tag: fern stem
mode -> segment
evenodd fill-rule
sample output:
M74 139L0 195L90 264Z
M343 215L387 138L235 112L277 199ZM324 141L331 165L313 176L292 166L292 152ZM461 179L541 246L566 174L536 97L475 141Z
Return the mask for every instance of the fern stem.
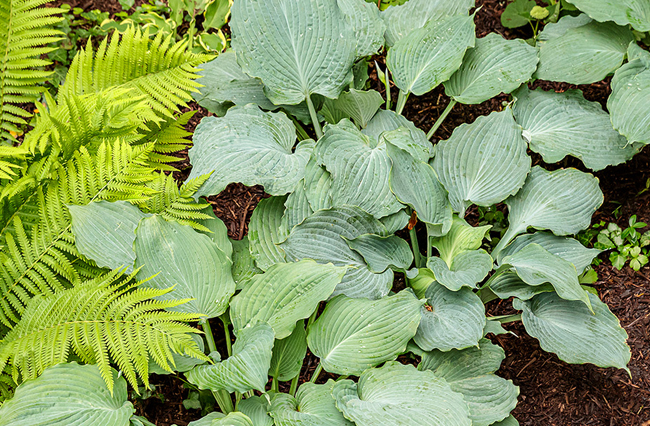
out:
M219 317L223 323L226 343L228 357L232 356L232 346L231 337L229 329L230 321L226 315L227 314L223 314L223 315Z
M310 95L306 96L306 100L310 115L315 132L318 139L319 139L323 136L323 132L314 106Z
M299 373L292 379L289 393L293 396L295 396L297 390L299 378L300 378L300 373Z
M323 367L321 363L319 363L317 367L310 380L310 383L315 383L320 375L323 369Z
M202 319L200 322L203 330L205 334L208 345L208 346L210 353L217 351L217 349L213 334L209 323L208 319Z
M400 90L398 95L398 99L396 107L396 113L401 115L410 94L409 92L405 92L401 90Z
M453 99L452 98L450 102L441 115L427 134L427 138L430 140L447 117L457 103L457 101Z

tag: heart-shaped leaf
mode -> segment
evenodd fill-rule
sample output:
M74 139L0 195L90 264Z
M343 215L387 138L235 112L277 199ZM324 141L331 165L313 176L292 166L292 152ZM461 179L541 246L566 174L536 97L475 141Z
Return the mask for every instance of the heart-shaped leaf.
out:
M529 244L520 250L509 256L504 257L502 264L507 264L512 266L515 270L520 278L529 285L536 286L549 283L553 286L560 297L566 300L578 300L583 302L591 309L587 293L581 286L578 279L578 275L574 265L558 256L551 254L541 246L537 244Z
M110 202L106 201L97 201L84 206L68 205L72 220L72 231L75 236L75 245L81 254L95 261L97 266L115 269L126 267L126 273L132 273L135 259L135 253L133 249L133 244L135 240L135 231L140 220L150 215L143 213L135 206L125 201Z
M369 4L364 0L337 0L337 3L342 12L348 20L355 34L356 46L356 56L360 57L373 55L379 51L383 46L384 40L385 25L379 14L379 9L373 4Z
M233 251L232 260L233 264L231 269L233 278L236 284L236 290L240 290L243 289L248 280L255 275L264 272L256 266L253 258L250 253L248 236L245 236L241 241L235 240L232 241Z
M345 419L341 413L337 410L334 399L332 397L332 389L335 383L331 378L327 383L321 385L310 383L304 383L299 387L295 397L287 394L281 393L274 396L270 413L274 420L276 426L352 426L353 424Z
M412 31L407 35L399 40L389 51L386 61L387 65L393 76L395 84L401 91L419 96L429 92L441 83L447 80L460 66L467 49L474 46L475 40L475 28L472 16L458 15L438 21L431 20L423 27ZM413 16L419 15L418 11Z
M440 21L447 17L457 15L466 15L470 9L475 6L475 0L411 0L401 5L393 5L387 9L382 13L382 17L386 23L386 45L392 46L414 30L424 27L430 21Z
M608 166L622 163L628 160L637 153L638 149L628 143L626 139L612 128L610 117L597 102L587 101L580 90L571 90L561 93L539 89L532 91L525 86L513 94L517 100L514 107L515 120L523 127L524 138L528 140L531 150L540 153L548 164L561 161L566 155L572 155L582 160L585 165L593 170L600 170Z
M450 385L451 389L462 394L469 407L472 426L488 426L506 418L516 405L519 389L511 381L503 379L493 374L498 369L505 356L503 349L493 344L488 339L481 339L478 346L462 350L452 350L448 352L435 351L423 353L418 369L433 371L435 375L445 379Z
M73 363L61 364L45 369L42 375L35 379L26 381L16 388L15 395L0 407L0 426L35 426L39 425L58 426L103 426L107 425L128 426L130 418L135 410L128 398L126 380L113 370L112 371L114 385L112 395L109 390L96 365L80 365Z
M332 124L337 124L341 118L351 118L357 126L362 129L366 127L371 119L375 116L380 107L384 102L383 98L379 92L373 90L365 91L361 91L351 88L349 92L344 92L335 100L326 100L324 107L328 111L331 118L324 114L327 121ZM361 0L353 0L356 2Z
M410 267L413 261L413 254L409 245L405 240L394 235L386 237L372 234L364 234L352 240L346 240L349 247L363 256L371 271L375 273L382 273L389 268L397 270L404 271Z
M543 80L566 82L572 84L590 84L601 80L621 66L626 54L627 47L634 39L632 32L613 23L601 23L591 21L582 16L575 17L565 16L556 23L548 25L539 35L538 44L540 61L535 77Z
M453 208L462 218L469 205L489 206L500 202L517 192L522 186L530 169L531 160L526 153L527 146L522 136L521 127L515 122L511 108L501 112L494 112L487 116L479 117L473 124L463 124L455 129L450 139L436 144L436 154L432 162L433 167L437 173L443 185L449 192L449 198Z
M500 298L504 300L514 297L523 300L528 300L541 293L550 292L555 292L555 289L552 284L546 283L534 286L528 284L519 277L515 271L505 271L505 272L495 277L489 284L490 290L496 294Z
M561 169L550 172L536 165L531 170L524 186L516 195L506 200L509 210L508 220L510 226L493 252L494 257L515 237L524 232L530 227L538 229L547 229L558 235L571 235L587 228L590 224L592 215L603 202L603 195L599 187L598 180L590 174L573 169Z
M332 263L337 266L349 266L348 271L341 282L337 287L333 295L344 294L350 297L361 297L377 299L387 295L392 284L394 275L390 269L381 274L374 274L368 267L362 256L349 248L343 237L352 240L363 234L376 234L382 236L387 234L385 227L373 217L357 207L345 206L331 209L318 211L298 225L294 227L290 235L280 246L286 252L287 260L296 261L303 259L313 259L320 263Z
M300 320L296 325L291 335L281 340L276 340L273 349L273 355L269 372L270 376L276 378L281 381L287 381L292 379L300 373L307 349L306 336L304 321Z
M562 299L554 293L545 293L535 296L531 301L520 301L516 299L513 304L514 308L523 311L522 319L527 332L540 341L540 346L546 351L555 353L565 362L578 364L591 363L601 367L613 367L626 369L631 356L630 349L626 343L628 336L608 307L595 295L588 293L593 313L582 303Z
M304 169L313 148L313 141L309 140L299 143L294 152L293 148L296 141L295 127L291 120L283 113L262 112L256 105L230 108L224 117L205 117L196 129L193 139L194 145L188 153L193 167L189 179L211 173L208 179L194 195L197 200L199 196L219 194L229 183L240 182L248 186L263 185L266 192L272 195L282 195L291 191L304 175Z
M261 200L253 212L249 225L249 232L248 236L250 247L250 252L257 266L262 270L266 270L275 264L285 262L285 256L284 252L277 244L284 240L286 237L281 226L283 216L285 212L284 205L287 199L286 197L269 197L271 198Z
M650 31L650 4L644 0L567 0L592 18L600 22L613 21L622 26L632 25L637 31L644 32Z
M383 133L405 128L409 135L410 142L414 148L408 149L402 144L396 145L403 149L421 161L426 162L432 155L433 151L433 147L422 130L418 128L409 120L393 111L380 109L370 121L366 128L362 129L362 133L378 141L380 137ZM391 142L392 138L387 139L393 144L397 144L394 140Z
M482 300L469 288L462 288L457 291L451 291L439 283L432 283L426 290L425 295L428 303L421 309L422 317L417 333L414 337L415 343L421 348L426 351L437 349L444 351L448 351L452 349L462 349L477 345L479 340L483 337L483 330L486 324L485 309Z
M284 214L282 217L278 235L281 236L280 241L285 239L289 234L295 225L299 224L313 213L313 209L311 208L305 187L304 180L299 182L294 190L287 198L284 205Z
M382 424L435 426L470 426L469 410L461 394L454 392L446 381L429 371L419 371L410 365L405 365L395 362L389 362L381 368L368 370L360 376L358 384L350 380L342 380L335 384L332 393L338 409L358 426L374 426Z
M329 302L321 316L308 329L308 346L313 354L319 357L321 364L327 372L345 375L359 375L366 369L394 359L405 350L407 343L416 333L420 318L420 308L422 304L410 291L405 290L397 294L373 301L366 299L353 299L343 296L338 296Z
M231 261L208 236L197 232L189 226L185 226L175 222L169 222L158 216L142 219L136 232L137 236L134 246L136 257L135 265L140 269L137 275L139 279L151 278L142 285L162 289L174 287L174 291L161 297L165 299L193 299L186 303L170 309L181 312L200 313L210 318L223 314L236 287L231 274Z
M217 362L213 365L206 364L197 366L185 374L189 381L195 384L201 389L209 389L214 391L224 389L231 393L236 392L242 393L252 390L265 391L265 386L268 380L268 372L272 356L272 349L274 341L273 329L267 324L257 324L239 331L235 342L232 348L232 356L225 360Z
M476 250L480 248L487 233L492 226L490 225L475 227L470 226L465 220L455 215L450 230L444 237L431 238L431 245L437 249L441 258L444 260L447 265L451 265L455 257L463 252Z
M265 273L254 276L242 291L233 298L230 304L230 311L233 327L236 333L259 322L268 323L272 328L277 339L283 339L289 336L293 330L297 321L309 317L317 307L320 302L328 299L346 272L346 268L336 267L330 264L319 264L312 260L304 260L296 263L279 263L268 269Z
M270 406L265 394L264 396L253 396L241 400L237 406L237 410L246 415L252 422L254 426L273 426L274 424L273 420L268 413Z
M509 93L516 89L523 83L529 80L537 68L538 58L536 49L521 39L507 40L496 33L490 33L486 37L476 40L476 48L468 50L461 66L455 74L444 84L446 94L462 104L479 104L501 93Z
M433 256L428 259L427 266L434 274L437 281L452 291L457 291L463 287L476 288L476 284L482 281L492 269L493 265L492 257L484 250L479 250L465 251L459 254L452 260L450 265L441 258Z
M239 63L248 75L260 78L264 83L266 96L275 104L298 104L312 94L317 93L329 98L336 98L347 83L356 53L356 40L352 27L337 4L337 0L272 0L266 1L243 0L233 3L231 20L232 42Z

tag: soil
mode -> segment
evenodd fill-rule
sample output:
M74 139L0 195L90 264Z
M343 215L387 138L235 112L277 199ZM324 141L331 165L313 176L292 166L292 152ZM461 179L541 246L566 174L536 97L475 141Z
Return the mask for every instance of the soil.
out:
M650 267L637 272L626 266L620 271L612 267L604 253L603 263L595 268L599 277L594 286L628 333L632 356L630 364L631 378L624 370L604 369L589 365L569 365L541 349L536 339L529 337L520 323L507 325L518 337L507 335L493 337L493 341L505 349L507 357L498 373L520 387L519 403L513 413L522 426L556 426L580 425L587 426L650 426ZM636 213L638 220L650 223L650 191L640 194L650 177L650 145L626 164L609 168L594 174L599 178L605 198L602 208L594 215L593 222L606 221L626 226L628 217ZM186 410L181 403L189 395L179 377L153 375L151 379L156 388L155 394L165 396L134 400L138 413L160 426L176 425L183 426L201 416L200 410ZM260 199L266 196L261 187L246 187L240 184L231 184L220 194L209 199L217 216L225 222L230 238L240 239L246 234L250 215ZM403 114L424 131L428 131L450 101L441 87L421 97L410 97ZM500 16L506 6L506 0L477 0L477 36L482 37L491 32L497 32L507 38L528 38L532 36L531 28L508 30L500 24ZM472 123L477 117L502 109L510 99L508 95L501 95L479 105L457 105L434 136L434 142L448 138L455 127L463 123ZM89 10L97 8L114 14L122 9L116 0L71 0L66 3ZM580 87L587 99L605 104L610 92L608 79L594 84ZM180 182L188 177L191 166L185 151L179 155L175 176ZM550 169L565 167L584 168L579 161L569 157L558 165L545 165L538 155L531 153L534 162ZM489 314L502 314L514 312L509 301L496 301L488 305ZM560 92L577 87L568 84L537 81L531 86ZM201 118L211 114L191 102L189 109L198 111L187 126L191 132ZM315 357L309 356L302 373L301 381L308 381L315 368ZM384 94L372 65L371 86ZM223 343L224 335L222 325L214 323L215 336ZM384 64L384 57L376 56L377 63ZM326 380L325 373L318 382ZM397 90L393 91L395 103Z

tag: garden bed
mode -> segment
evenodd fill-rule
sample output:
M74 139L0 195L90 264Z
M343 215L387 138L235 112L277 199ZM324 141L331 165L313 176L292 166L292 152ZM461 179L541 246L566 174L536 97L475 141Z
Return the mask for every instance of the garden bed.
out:
M506 350L506 358L498 374L520 386L519 402L513 414L522 425L593 425L598 426L641 425L650 420L650 274L648 266L636 272L627 266L620 271L612 266L603 253L604 262L596 267L598 279L594 286L628 333L632 356L630 364L631 378L622 370L604 369L589 365L569 365L541 349L536 339L529 337L521 324L505 326L519 337L503 335L491 338ZM627 163L595 173L600 181L605 198L604 206L593 216L593 222L617 222L623 227L632 214L639 220L650 224L650 191L642 193L650 176L650 145ZM181 380L171 376L153 376L151 380L157 389L150 398L134 400L138 413L159 426L177 425L183 426L200 417L199 410L185 410L182 402L188 394ZM250 217L256 205L265 195L261 187L246 187L240 184L231 184L221 194L209 198L215 213L225 224L230 238L238 240L247 234ZM403 114L425 132L432 126L449 102L442 86L427 95L410 98ZM477 0L479 10L475 19L477 38L494 31L508 38L526 38L532 35L525 30L509 30L500 25L500 17L506 5L506 0ZM446 140L458 125L472 122L478 117L503 109L503 103L509 96L503 95L478 105L457 105L435 135L436 140ZM587 99L605 105L609 92L609 80L581 87ZM87 10L98 9L112 13L122 10L117 1L80 0L65 2ZM173 175L180 182L188 178L190 167L186 152L175 166L181 170ZM186 128L192 132L201 118L211 114L192 102L189 108L198 110ZM538 81L534 85L562 92L575 87L567 84ZM586 170L580 161L570 158L559 165L544 164L545 168L571 167ZM302 369L301 383L309 379L316 365L315 356ZM496 301L487 306L491 314L504 315L512 312ZM221 322L213 320L212 324L219 347L225 345ZM384 93L374 71L370 76L373 88ZM479 220L476 211L469 211L468 221L474 225ZM541 156L531 153L534 164L542 164ZM376 60L382 64L385 58L377 56ZM327 380L324 374L318 382ZM398 98L393 91L394 102Z

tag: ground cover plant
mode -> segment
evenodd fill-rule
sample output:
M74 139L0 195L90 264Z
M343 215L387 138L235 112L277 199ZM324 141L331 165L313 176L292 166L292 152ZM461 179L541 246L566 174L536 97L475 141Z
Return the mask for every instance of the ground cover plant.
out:
M519 320L544 348L566 361L626 369L630 358L626 332L583 277L599 250L587 249L570 236L588 227L603 198L593 175L569 168L550 171L532 164L528 148L552 164L571 154L594 171L629 160L648 140L641 125L647 55L629 28L601 22L574 11L545 26L534 47L522 40L506 40L495 33L476 40L471 3L411 1L379 12L376 4L350 0L269 1L238 0L232 5L232 50L214 57L188 52L186 43L132 29L78 53L55 99L47 95L24 142L3 159L2 345L0 351L4 402L0 410L0 424L67 424L148 424L127 401L127 382L136 392L148 385L149 373L181 372L193 387L210 392L219 408L192 425L382 424L483 425L511 425L519 391L513 383L495 375L505 353L484 336L505 333L500 324ZM247 238L233 242L202 197L218 194L233 182L262 186L270 196L255 208ZM163 172L172 170L170 153L187 147L182 125L190 116L177 111L199 89L194 98L218 116L203 119L193 137L191 178L180 188ZM425 94L441 84L453 101L426 135L401 115L409 96ZM456 128L450 138L434 145L429 142L456 104L478 104L503 92L513 95L503 109ZM609 114L576 91L556 93L526 87L536 77L587 84L615 72ZM472 227L463 218L472 206L486 207L506 203L508 225L496 246L486 243L490 226ZM385 85L400 90L397 104L366 88L369 55L387 48ZM573 37L589 37L602 57L585 67L585 51L565 49ZM487 317L484 304L496 299L510 300L519 314ZM307 349L320 360L310 382L298 384ZM210 324L211 317L223 322L227 347L217 347ZM324 370L333 380L315 384ZM55 389L46 399L38 398L46 389ZM204 335L189 325L199 322ZM5 64L8 76L17 65Z

